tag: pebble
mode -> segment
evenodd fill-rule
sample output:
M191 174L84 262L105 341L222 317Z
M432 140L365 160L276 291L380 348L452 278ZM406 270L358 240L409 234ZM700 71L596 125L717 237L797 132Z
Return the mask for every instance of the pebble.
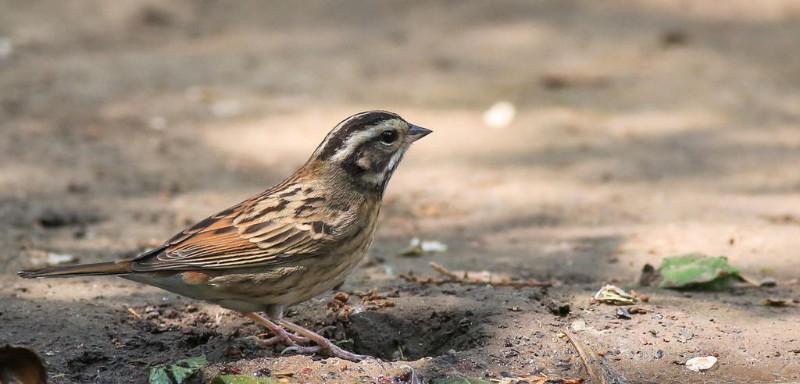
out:
M686 368L693 371L698 372L706 371L717 368L717 358L713 356L706 356L704 357L697 357L689 359L685 364Z
M13 44L10 38L6 37L0 37L0 59L5 59L11 56L13 52L14 48Z
M498 101L489 108L483 115L483 121L485 125L491 128L503 128L511 124L516 114L516 108L511 102L505 101Z
M570 328L571 328L573 332L579 332L587 330L588 328L587 324L582 320L577 320L572 323Z
M620 319L624 319L628 320L632 318L628 310L623 307L619 307L615 309L615 313L616 317Z

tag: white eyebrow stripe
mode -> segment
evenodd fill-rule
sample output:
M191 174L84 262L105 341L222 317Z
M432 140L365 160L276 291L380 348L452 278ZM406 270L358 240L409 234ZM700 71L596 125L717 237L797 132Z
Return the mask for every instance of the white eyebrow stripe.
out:
M333 137L337 136L341 129L345 126L351 121L360 118L363 116L376 112L374 111L365 111L349 117L335 126L320 144L314 152L314 156L318 156L328 145L330 141Z
M331 158L335 162L341 162L348 158L355 150L358 146L376 137L377 135L377 130L371 129L370 130L351 133L341 146Z

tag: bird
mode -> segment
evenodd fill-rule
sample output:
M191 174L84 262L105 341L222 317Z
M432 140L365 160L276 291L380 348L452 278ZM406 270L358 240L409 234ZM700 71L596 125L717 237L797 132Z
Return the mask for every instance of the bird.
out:
M365 256L373 238L384 192L391 177L410 145L433 131L410 123L395 113L374 109L347 117L331 130L305 163L293 174L277 185L185 228L159 246L131 258L103 262L18 271L22 278L44 278L111 275L150 285L194 299L203 300L237 312L268 329L274 336L261 342L266 345L285 344L287 349L306 354L316 353L358 362L367 357L340 348L322 335L287 320L283 316L287 308L339 287Z

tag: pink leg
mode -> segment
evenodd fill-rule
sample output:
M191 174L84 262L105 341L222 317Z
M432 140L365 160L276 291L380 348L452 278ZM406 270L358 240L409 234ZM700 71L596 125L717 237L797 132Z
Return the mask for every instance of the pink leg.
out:
M281 327L268 319L253 312L242 313L244 316L261 325L268 329L274 336L262 342L265 345L271 346L282 342L293 347L298 343L307 343L311 341L310 339L287 332Z
M334 344L326 338L314 332L303 327L283 319L274 322L253 312L246 312L242 314L256 323L265 327L275 336L262 342L264 345L273 345L278 343L282 343L290 346L282 352L293 351L300 353L320 353L339 358L352 361L359 361L369 357L364 355L359 355L342 349ZM317 343L317 346L303 346L298 344L306 344L311 342ZM294 333L287 332L284 328L290 331Z
M342 349L326 338L310 330L286 320L281 319L277 321L284 327L316 343L318 345L314 347L304 347L296 346L290 348L299 352L305 353L314 352L312 353L321 352L331 356L352 361L361 361L369 356L356 354Z

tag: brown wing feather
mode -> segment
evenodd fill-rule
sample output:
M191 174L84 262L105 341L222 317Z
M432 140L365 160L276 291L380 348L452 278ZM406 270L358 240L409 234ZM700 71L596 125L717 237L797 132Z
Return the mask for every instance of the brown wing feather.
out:
M288 187L281 190L294 192L289 195L275 191L257 196L234 207L205 219L181 232L168 241L160 252L150 252L134 260L133 269L137 271L238 268L276 264L286 262L288 258L307 257L324 252L335 240L330 230L317 215L308 215L308 211L318 210L325 199L303 194L299 189ZM298 217L301 212L303 217Z

